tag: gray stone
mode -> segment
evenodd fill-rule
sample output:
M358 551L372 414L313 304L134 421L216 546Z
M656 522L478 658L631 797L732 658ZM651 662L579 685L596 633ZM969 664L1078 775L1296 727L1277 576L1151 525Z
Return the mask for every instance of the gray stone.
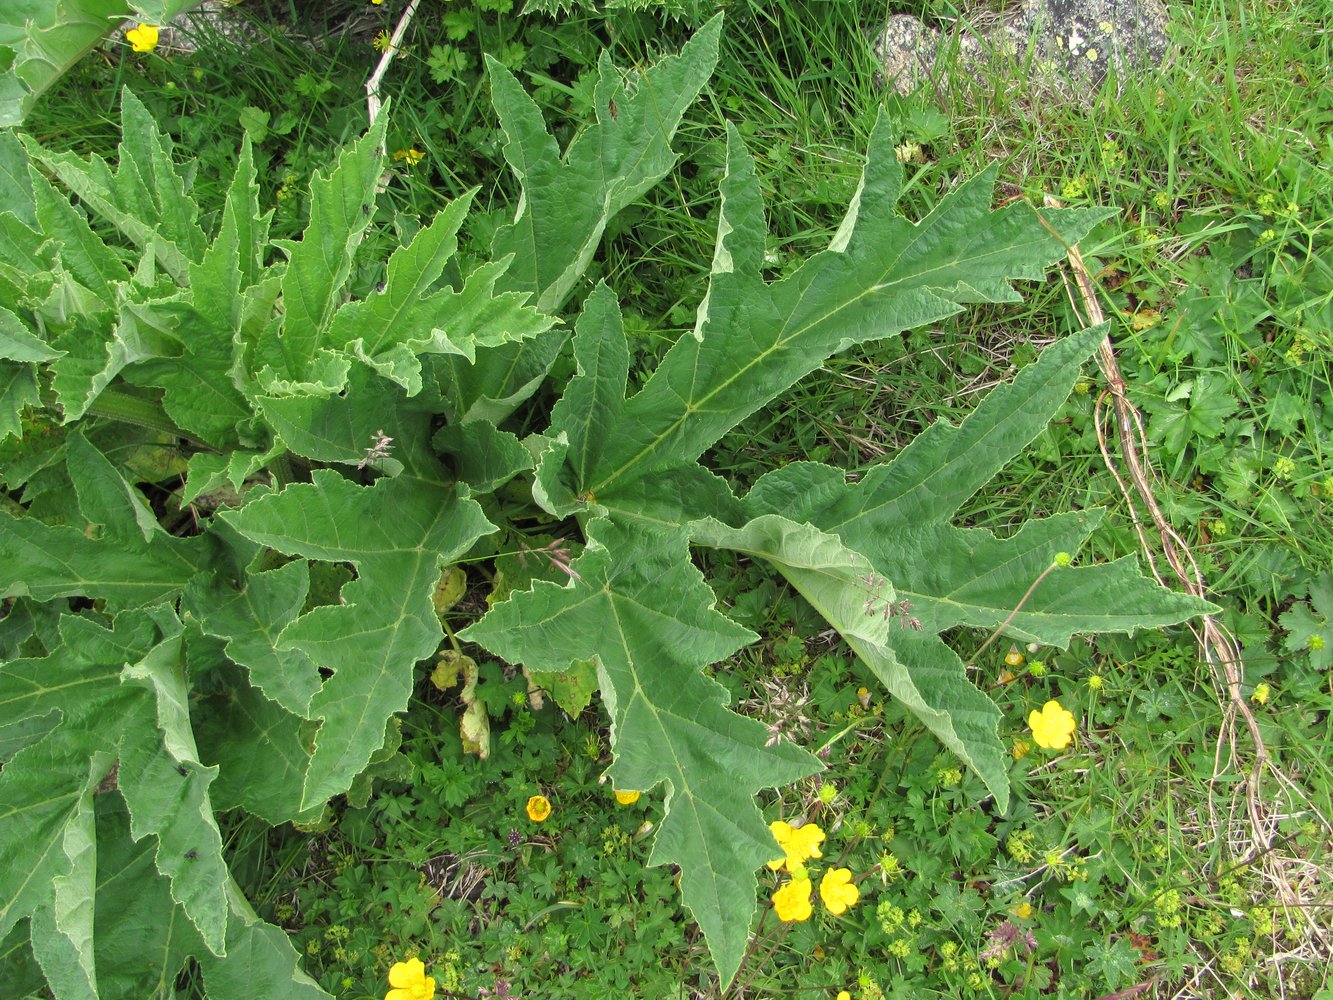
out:
M908 15L891 16L873 45L885 78L899 93L908 93L935 73L937 63L951 67L955 73L973 73L998 58L1019 62L1048 83L1087 94L1099 87L1112 67L1120 77L1134 71L1158 68L1168 52L1167 17L1162 0L1023 0L1018 9L1005 16L961 23L958 31L946 36Z
M203 41L210 39L232 45L246 52L262 39L261 33L236 7L240 0L204 0L195 7L182 13L162 28L159 45L163 52L191 53L199 49Z

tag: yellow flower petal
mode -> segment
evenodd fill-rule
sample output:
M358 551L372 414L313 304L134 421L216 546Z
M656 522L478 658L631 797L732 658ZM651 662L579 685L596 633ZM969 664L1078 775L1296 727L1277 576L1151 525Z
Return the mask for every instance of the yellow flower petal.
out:
M616 801L621 805L627 806L636 803L642 794L638 791L624 791L616 790L615 795Z
M1055 700L1049 700L1040 711L1032 711L1029 716L1028 723L1037 744L1048 749L1063 749L1069 745L1076 727L1076 723L1072 715Z
M404 962L395 963L389 970L388 979L390 986L400 989L408 990L424 981L424 964L420 959L414 958Z
M828 910L835 915L842 914L859 900L859 888L851 882L852 874L849 869L841 868L828 871L823 877L820 884L820 896Z
M820 844L824 843L824 832L815 823L807 823L802 827L798 827L792 831L792 836L786 848L786 863L789 869L794 856L797 864L803 864L813 857L824 857L824 853L820 852Z
M525 809L528 817L531 821L539 823L545 821L550 815L552 811L551 802L543 795L534 795L529 798L526 804Z
M146 53L153 51L158 44L160 32L158 26L141 23L136 27L125 32L125 38L131 45L133 52Z
M766 863L771 870L777 871L785 865L787 860L785 853L792 829L790 825L784 821L779 820L770 823L769 827L780 847L784 852L783 856Z
M777 870L785 865L788 871L794 873L811 857L823 857L819 846L825 839L825 834L816 823L807 823L800 827L794 827L784 821L776 821L770 824L770 829L778 843L785 853L784 858L768 862L770 869Z
M809 919L813 912L811 901L811 881L807 878L796 878L783 885L774 893L773 900L774 909L779 919L784 922L799 922Z

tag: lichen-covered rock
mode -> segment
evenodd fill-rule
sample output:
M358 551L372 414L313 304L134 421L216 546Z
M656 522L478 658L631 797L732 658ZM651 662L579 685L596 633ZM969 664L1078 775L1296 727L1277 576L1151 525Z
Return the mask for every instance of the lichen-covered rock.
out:
M883 77L901 93L909 93L923 79L931 74L940 40L939 32L924 25L920 19L910 15L896 15L890 17L875 43L875 51L880 63Z
M960 25L960 30L948 38L909 15L892 16L874 43L886 80L900 93L908 93L933 73L942 53L955 72L971 72L999 57L1019 60L1047 82L1081 87L1086 92L1102 83L1112 66L1118 74L1158 67L1168 52L1167 17L1162 0L1024 0L1017 12L988 25Z

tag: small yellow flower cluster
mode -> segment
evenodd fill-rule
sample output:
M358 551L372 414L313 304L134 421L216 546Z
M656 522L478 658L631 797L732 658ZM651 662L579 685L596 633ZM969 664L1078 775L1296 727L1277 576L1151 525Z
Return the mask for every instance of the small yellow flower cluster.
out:
M1089 189L1089 181L1086 175L1082 174L1068 179L1062 183L1061 192L1062 198L1066 200L1075 200L1081 198L1087 194Z
M1298 332L1295 336L1293 343L1284 353L1284 358L1289 364L1298 365L1304 363L1305 355L1313 351L1316 347L1316 343L1302 332Z
M825 839L825 833L813 822L795 828L784 821L774 821L769 827L784 853L784 857L768 862L769 867L775 871L785 868L793 877L776 890L772 899L776 915L784 922L797 922L809 919L814 914L811 900L813 887L810 873L805 869L805 861L823 856L819 846ZM831 914L840 915L859 900L860 891L852 881L852 872L845 867L826 871L820 882L820 897Z
M770 824L770 829L785 854L783 858L768 862L768 866L771 870L778 871L785 867L788 872L794 874L802 867L807 859L823 857L819 845L826 839L823 830L815 823L807 823L800 827L794 827L784 821L779 820Z
M1159 324L1163 320L1160 311L1150 308L1145 308L1129 315L1130 328L1136 332L1143 332Z

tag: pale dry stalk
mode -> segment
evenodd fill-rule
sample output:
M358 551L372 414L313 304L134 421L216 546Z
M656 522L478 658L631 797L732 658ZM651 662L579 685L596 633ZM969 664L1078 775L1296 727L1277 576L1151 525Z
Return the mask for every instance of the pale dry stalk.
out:
M1215 805L1217 796L1209 795L1208 811L1214 832L1227 835L1234 855L1244 864L1259 862L1287 916L1298 913L1326 950L1330 943L1326 929L1310 915L1309 906L1288 876L1309 862L1282 854L1275 840L1279 820L1289 814L1280 801L1265 804L1262 787L1265 774L1281 788L1280 797L1302 803L1304 811L1332 833L1333 828L1300 788L1270 758L1254 715L1242 692L1243 664L1239 645L1227 628L1213 615L1205 615L1199 623L1190 623L1203 660L1209 665L1223 712L1216 750L1212 789L1229 773L1244 769L1236 720L1242 720L1250 738L1250 759L1243 784L1243 820L1238 814L1241 793L1233 794L1226 821L1219 822ZM1098 364L1106 383L1095 404L1095 425L1103 460L1120 489L1150 570L1159 583L1166 586L1157 557L1163 555L1178 583L1190 594L1205 599L1208 589L1191 550L1168 522L1154 495L1155 474L1141 414L1129 400L1109 334L1098 347ZM1077 290L1067 287L1074 311L1089 327L1105 321L1096 287L1076 245L1068 246L1068 267ZM1120 454L1129 478L1122 474L1108 442L1108 402L1114 419ZM1139 504L1145 509L1156 538L1151 540ZM1059 207L1059 201L1047 196L1046 207Z
M366 90L368 97L368 107L369 123L373 125L382 107L382 103L379 92L381 82L391 62L399 53L399 45L416 13L420 0L411 0L398 21L386 47L374 71L366 84ZM379 151L384 154L384 148Z

